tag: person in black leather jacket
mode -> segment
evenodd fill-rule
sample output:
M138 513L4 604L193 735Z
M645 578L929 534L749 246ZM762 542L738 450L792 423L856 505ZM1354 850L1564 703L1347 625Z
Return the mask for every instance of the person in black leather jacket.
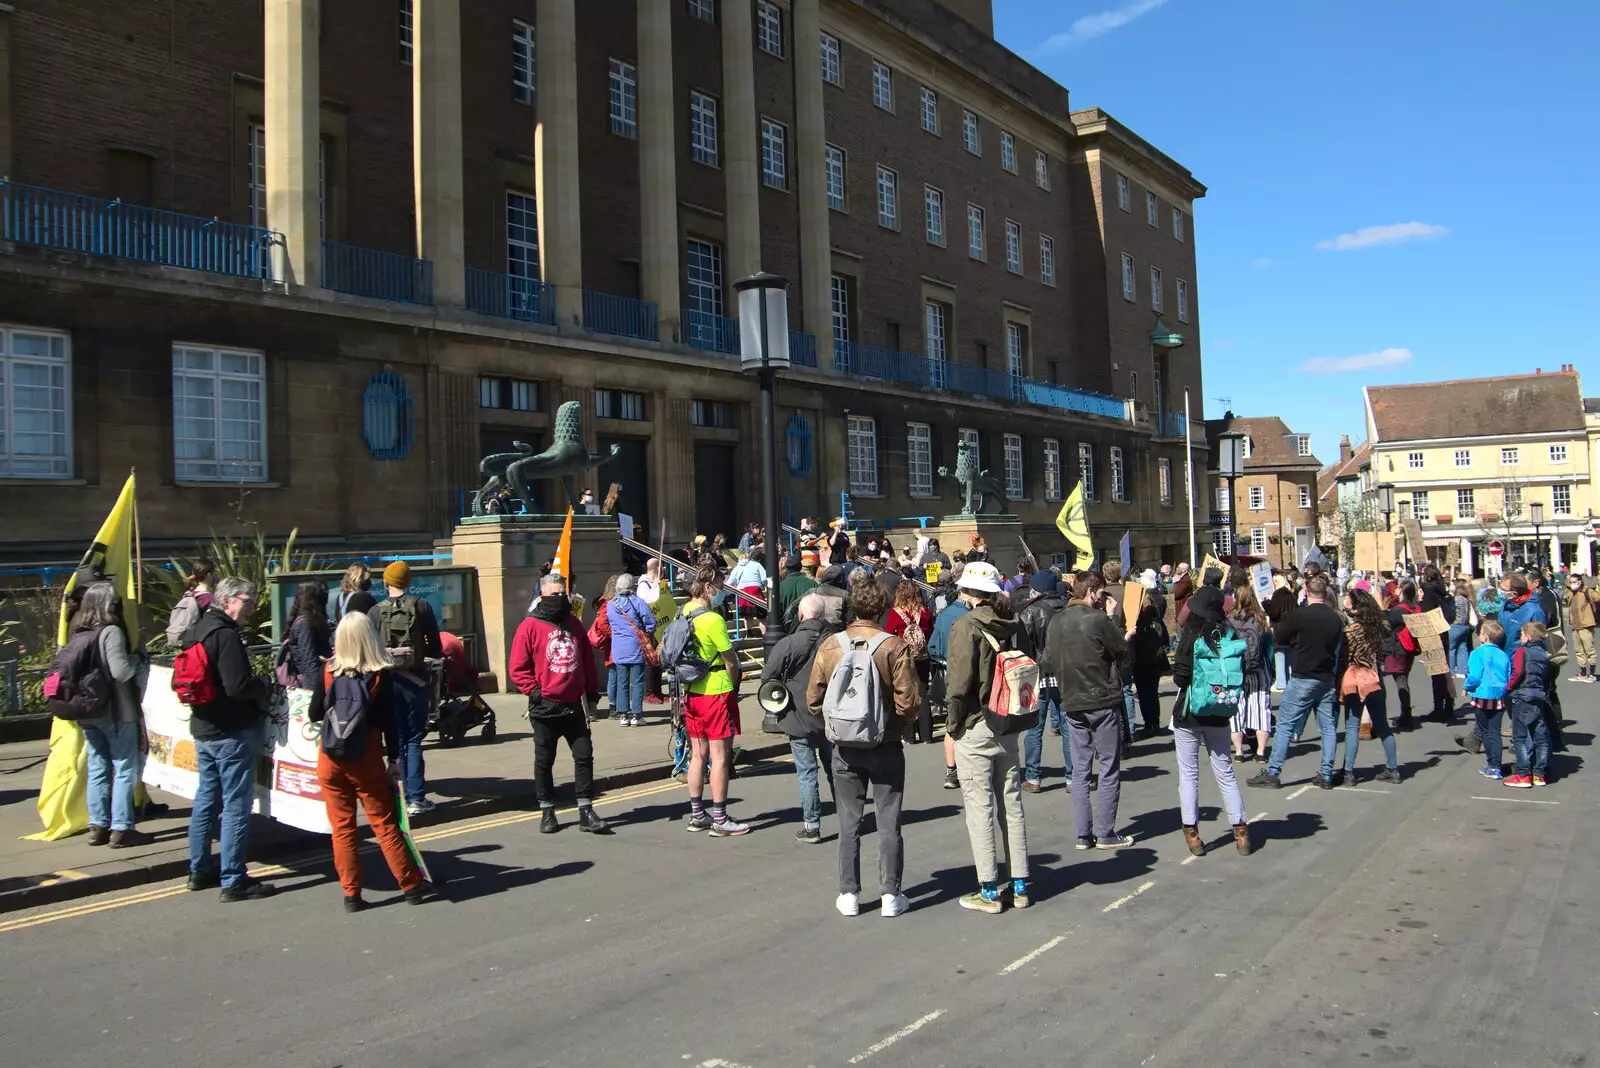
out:
M1057 683L1047 672L1041 672L1040 697L1045 709L1037 725L1025 733L1023 741L1023 791L1036 794L1042 787L1043 737L1047 721L1061 735L1065 781L1070 789L1072 778L1071 735L1063 723ZM1050 622L1067 604L1067 599L1058 592L1058 581L1055 572L1049 569L1036 573L1029 579L1033 598L1017 614L1019 648L1037 661L1041 661Z

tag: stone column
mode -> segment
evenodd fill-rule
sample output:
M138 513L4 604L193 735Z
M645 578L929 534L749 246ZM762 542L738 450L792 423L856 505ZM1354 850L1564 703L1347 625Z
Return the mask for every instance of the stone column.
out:
M727 229L727 280L731 283L761 271L761 242L759 208L759 150L754 82L753 0L722 0L721 9L723 24L723 140L725 145L724 168Z
M0 1L0 175L11 174L13 147L13 110L11 84L11 31L13 4Z
M265 0L265 119L268 214L269 226L284 235L285 243L279 258L279 279L298 285L321 286L322 260L318 189L320 132L320 71L319 66L320 0Z
M542 281L556 286L556 320L561 325L582 325L582 265L577 97L577 60L575 0L542 0L537 6L536 32L537 116L535 143L536 189Z
M642 298L657 305L662 339L677 338L681 303L676 178L674 83L672 40L673 0L637 0L641 221Z
M796 178L800 228L800 305L803 328L816 336L819 368L832 368L831 265L830 222L826 191L826 135L823 86L819 52L820 30L820 0L793 0L792 13L793 39L791 51L795 82L796 125Z
M651 464L653 480L652 497L658 504L658 516L667 522L669 547L691 534L695 528L694 473L694 445L691 428L692 400L689 394L667 393L659 396L656 432L653 436Z
M440 305L460 306L465 303L461 55L460 51L460 0L415 0L413 69L414 175L418 255L433 262L435 300Z

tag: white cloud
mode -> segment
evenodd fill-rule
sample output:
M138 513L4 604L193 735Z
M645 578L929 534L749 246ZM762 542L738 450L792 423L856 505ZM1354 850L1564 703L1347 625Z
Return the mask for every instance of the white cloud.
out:
M1317 357L1303 362L1300 367L1301 371L1314 374L1337 374L1347 372L1399 366L1410 363L1413 357L1411 350L1403 348L1387 348L1376 352L1340 357Z
M1132 0L1119 8L1081 17L1075 20L1066 31L1052 35L1040 47L1040 52L1054 52L1080 44L1108 33L1135 20L1168 2L1168 0Z
M1262 268L1270 266L1276 261L1270 257L1259 257L1251 261L1251 265L1258 268Z
M1351 233L1342 234L1332 239L1317 242L1315 247L1320 250L1346 251L1442 236L1448 232L1446 227L1415 221L1395 224L1364 227Z

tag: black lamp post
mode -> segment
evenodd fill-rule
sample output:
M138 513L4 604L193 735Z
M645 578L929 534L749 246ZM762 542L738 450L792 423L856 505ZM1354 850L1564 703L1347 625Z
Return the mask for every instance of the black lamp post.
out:
M1536 568L1542 573L1544 564L1545 548L1542 541L1541 528L1544 517L1544 505L1540 502L1531 502L1529 506L1530 519L1535 531L1535 546L1534 563Z
M1237 560L1239 553L1236 541L1236 481L1244 472L1244 433L1230 430L1218 435L1218 472L1228 482L1228 515L1229 547L1231 555Z
M1378 509L1384 518L1384 530L1387 534L1391 529L1391 518L1395 511L1394 485L1385 483L1377 486L1378 502ZM1379 561L1379 570L1382 571L1382 561Z

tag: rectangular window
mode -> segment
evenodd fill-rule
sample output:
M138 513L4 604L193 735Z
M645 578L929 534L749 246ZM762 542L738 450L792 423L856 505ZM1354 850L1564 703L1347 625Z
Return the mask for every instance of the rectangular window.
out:
M1055 268L1053 246L1053 238L1041 234L1040 241L1040 276L1043 283L1051 285L1055 284Z
M637 98L637 70L634 64L613 58L609 62L609 128L611 133L628 138L637 138L638 103Z
M1568 446L1565 444L1551 444L1549 447L1549 462L1553 464L1563 464L1568 462Z
M787 188L786 128L778 123L763 119L761 125L762 149L762 182L768 187L782 190Z
M1224 558L1233 554L1231 531L1225 527L1212 531L1213 548L1217 555Z
M974 461L981 469L981 441L979 431L972 428L958 427L958 440L968 444Z
M1052 439L1045 439L1043 443L1045 490L1045 498L1049 501L1057 501L1063 498L1060 447L1059 441Z
M1171 505L1173 500L1172 464L1170 458L1162 457L1159 461L1158 468L1160 503L1164 505Z
M644 395L640 393L609 389L595 389L596 417L637 421L645 420Z
M1424 468L1424 454L1421 452L1409 452L1407 455L1407 467L1411 470L1420 470Z
M1503 502L1502 510L1506 518L1518 516L1522 510L1522 487L1514 485L1504 487L1502 496Z
M822 77L825 82L837 86L842 86L842 75L840 42L837 38L823 32L820 36L820 61Z
M540 275L536 204L534 196L508 189L506 193L505 223L506 235L507 274L519 278L538 279Z
M1093 444L1081 441L1078 445L1078 455L1079 473L1085 501L1092 501L1096 499L1094 452Z
M1022 274L1020 231L1020 224L1008 219L1005 224L1006 246L1006 261L1007 269L1013 273Z
M1266 506L1265 495L1265 488L1261 486L1253 486L1248 488L1248 506L1250 510L1264 510Z
M1139 376L1137 371L1131 371L1129 374L1130 387L1129 388L1129 397L1136 400L1139 396Z
M880 62L874 61L873 66L872 79L873 101L876 106L885 110L893 111L893 93L892 72L890 68Z
M943 218L943 192L929 185L925 189L925 235L928 243L943 246L945 242Z
M1309 484L1301 484L1298 486L1299 508L1310 508L1312 504L1311 488Z
M921 121L924 131L935 134L939 133L939 118L937 93L924 85L921 90Z
M1570 485L1558 484L1552 486L1552 498L1553 512L1559 516L1567 516L1572 514L1572 494Z
M943 388L946 380L946 367L948 359L947 331L948 323L948 306L940 302L928 301L925 305L925 356L929 363L930 384L937 388Z
M781 59L784 53L782 17L779 8L768 0L758 0L757 9L757 43L762 50Z
M511 410L524 411L537 411L539 407L539 383L530 381L513 379L509 381L510 404Z
M539 383L525 380L494 377L480 377L480 408L525 411L539 411Z
M718 166L718 103L716 98L699 91L691 91L691 157L693 161L711 166Z
M933 492L932 456L931 443L931 427L924 423L907 423L908 493L914 497L930 497Z
M1227 488L1220 485L1214 489L1215 497L1215 510L1220 513L1230 510L1231 504Z
M1003 169L1013 174L1018 173L1017 157L1014 137L1010 132L1002 131L1001 138L1002 162Z
M1130 200L1129 183L1126 175L1116 174L1116 183L1118 207L1124 211L1130 211Z
M1133 256L1123 252L1121 257L1122 265L1122 289L1125 300L1131 301L1136 300L1135 262Z
M984 219L984 212L982 208L969 203L967 209L967 215L969 235L969 257L980 261L986 259L986 249Z
M981 154L981 140L979 120L975 113L969 110L963 110L963 130L964 146L967 151L973 154Z
M830 279L831 318L833 338L836 345L845 344L851 341L850 292L848 279L834 274Z
M1250 533L1250 550L1252 555L1263 556L1267 555L1267 538L1266 527L1253 527Z
M715 0L687 0L687 8L690 15L695 18L709 22L715 22Z
M480 408L499 409L505 405L504 397L506 380L494 377L480 377Z
M1247 435L1243 438L1242 445L1242 454L1245 459L1250 459L1253 455L1253 438Z
M1007 322L1006 327L1007 357L1008 373L1014 378L1024 377L1026 354L1026 331L1022 324Z
M1310 436L1305 434L1294 435L1294 445L1297 457L1307 457L1311 456Z
M1419 522L1431 520L1430 499L1428 492L1416 492L1411 495L1412 516Z
M891 229L898 229L897 181L897 173L882 166L877 166L877 201L879 225Z
M1022 435L1007 433L1003 437L1003 458L1006 496L1013 501L1022 500L1026 495L1024 471L1024 455Z
M1152 310L1161 311L1163 304L1162 273L1158 268L1151 267L1149 273L1149 281L1151 293Z
M72 472L70 380L70 336L65 332L0 326L0 475L7 477L67 478Z
M1185 280L1179 279L1176 282L1177 312L1179 321L1183 323L1189 322L1188 288Z
M1502 466L1518 466L1520 461L1519 454L1519 449L1516 447L1502 447L1500 451L1500 462Z
M1454 466L1457 468L1466 468L1470 466L1470 450L1466 449L1456 449L1453 455Z
M398 0L398 60L405 65L411 65L413 52L413 7L412 0Z
M848 459L848 470L850 491L855 494L875 494L879 493L876 429L875 420L870 417L851 415L847 417Z
M691 421L693 426L724 429L732 429L734 425L731 405L725 401L697 400L692 401Z
M828 205L830 209L842 212L846 210L846 155L844 150L834 145L830 144L825 146L825 180Z
M180 480L239 482L261 482L267 478L266 453L265 366L264 355L258 351L223 349L174 344L173 351L174 474Z
M1464 519L1476 515L1475 500L1475 492L1473 488L1457 489L1457 514Z
M264 124L252 123L249 129L247 152L247 170L249 221L250 225L264 228L268 226L265 133Z
M1172 234L1175 240L1181 241L1185 241L1185 230L1184 213L1177 208L1172 208Z
M690 239L686 245L685 265L687 285L686 308L692 311L717 316L724 316L723 251L721 245L713 242Z
M1159 226L1158 219L1158 202L1154 193L1147 192L1146 196L1147 220L1150 226L1155 227Z
M1111 493L1112 500L1119 502L1126 501L1126 482L1122 447L1112 446L1109 449L1110 461Z
M535 30L532 24L513 19L512 73L513 97L517 102L533 104L536 88L536 61Z

